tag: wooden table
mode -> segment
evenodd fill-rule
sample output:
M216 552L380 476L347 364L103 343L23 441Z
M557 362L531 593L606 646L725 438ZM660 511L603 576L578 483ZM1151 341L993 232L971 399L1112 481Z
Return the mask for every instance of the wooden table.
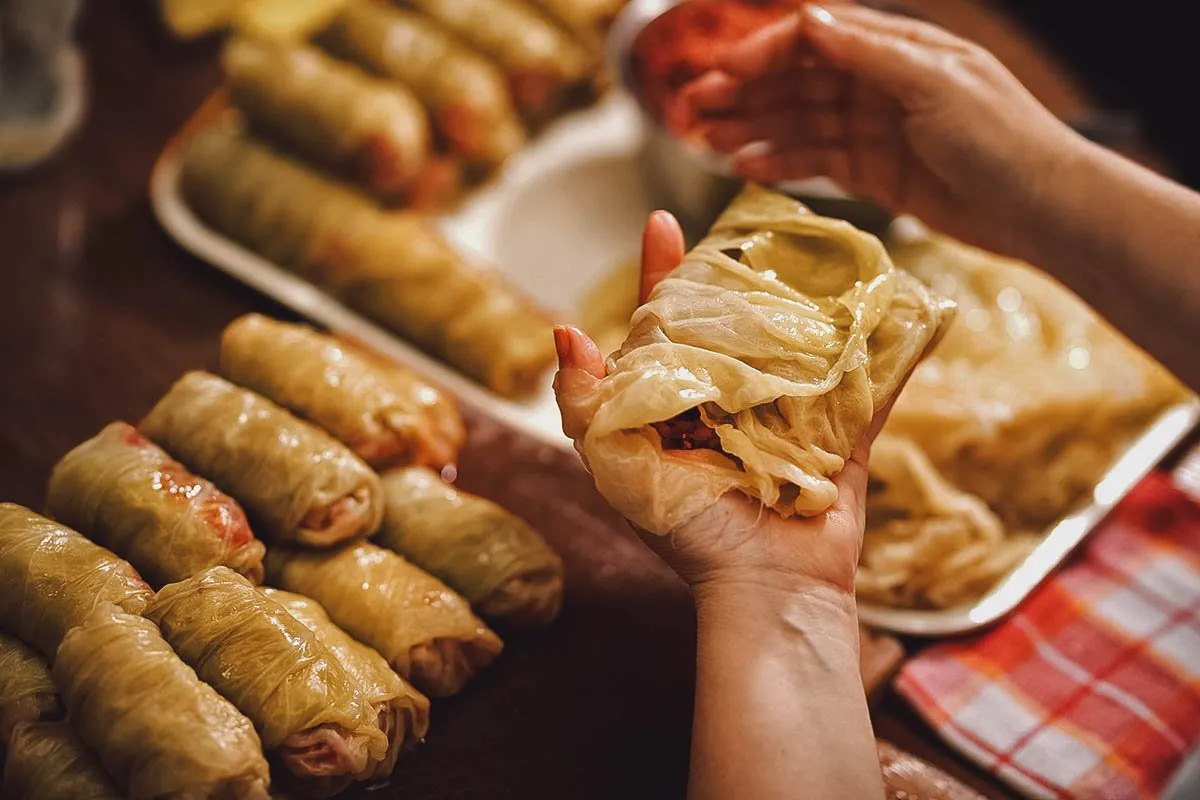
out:
M146 196L146 180L158 150L218 82L214 42L188 46L168 41L136 4L97 0L89 7L82 33L90 63L92 107L87 127L61 159L32 174L0 182L0 368L0 498L39 508L47 472L63 453L114 419L137 419L185 369L216 367L218 333L235 316L254 310L287 318L286 311L178 249L153 221ZM463 459L462 484L492 496L544 529L568 562L569 599L560 623L543 635L510 638L506 656L461 696L435 705L433 731L424 749L405 761L391 788L370 796L400 798L667 798L683 796L687 771L695 629L686 589L612 515L568 454L554 453L477 417L472 419L473 443ZM1012 797L995 781L956 756L894 696L883 697L875 717L878 734L945 768L994 798ZM1052 104L1077 110L1083 106L1073 85L1012 29L988 26L1034 86ZM979 24L961 2L927 0L927 15L958 18L961 25Z

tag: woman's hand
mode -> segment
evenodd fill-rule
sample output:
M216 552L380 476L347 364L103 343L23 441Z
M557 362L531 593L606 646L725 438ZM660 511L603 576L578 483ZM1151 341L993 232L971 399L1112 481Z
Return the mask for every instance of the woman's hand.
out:
M931 24L834 1L830 6L803 5L796 13L731 46L720 56L720 70L708 72L683 88L669 112L669 123L682 135L702 138L718 151L731 155L734 170L745 178L766 183L828 175L850 193L870 199L899 213L912 213L938 229L975 244L1009 254L1020 254L1025 212L1083 148L1083 140L1042 106L996 58L980 47Z
M666 537L646 533L641 537L699 594L719 588L742 587L787 593L830 588L851 597L865 522L867 471L866 462L870 445L883 422L881 415L835 481L840 493L831 510L817 517L784 519L736 491L725 495L719 502ZM567 405L574 394L587 389L590 383L605 376L604 358L593 342L575 328L559 327L555 333L561 366L555 385L560 405ZM658 212L649 219L643 238L641 301L645 300L654 286L684 259L684 238L676 220L667 212ZM582 431L567 431L568 435L580 436Z
M839 496L831 509L818 517L785 519L734 491L665 537L643 532L642 538L691 586L697 607L697 670L689 799L718 800L741 797L771 800L802 796L814 798L876 798L884 795L859 667L859 640L853 582L864 530L868 448L884 419L881 414L836 480ZM580 331L562 326L554 331L561 365L555 384L560 406L568 408L605 376L604 359L594 343ZM641 300L683 260L685 240L674 217L660 211L650 218L643 239Z

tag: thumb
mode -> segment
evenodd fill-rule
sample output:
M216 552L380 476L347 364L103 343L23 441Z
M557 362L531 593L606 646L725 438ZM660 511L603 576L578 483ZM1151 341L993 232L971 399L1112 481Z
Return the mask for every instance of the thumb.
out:
M926 23L860 8L838 8L834 10L814 4L802 10L804 35L818 53L837 67L880 88L908 109L938 92L945 82L944 58L957 38Z
M595 411L595 388L605 374L604 359L594 342L582 332L572 326L557 326L554 330L555 344L559 359L559 370L554 381L554 389L562 420L564 434L578 443L585 435Z

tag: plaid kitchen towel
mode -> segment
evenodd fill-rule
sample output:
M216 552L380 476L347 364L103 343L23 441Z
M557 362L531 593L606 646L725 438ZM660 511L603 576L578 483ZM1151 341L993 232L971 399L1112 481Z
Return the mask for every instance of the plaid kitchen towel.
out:
M935 645L907 664L896 681L897 689L950 744L1030 797L1108 800L1158 797L1183 758L1193 750L1200 735L1200 506L1163 474L1154 474L1138 486L1091 539L1081 557L1042 586L1013 617L978 638Z

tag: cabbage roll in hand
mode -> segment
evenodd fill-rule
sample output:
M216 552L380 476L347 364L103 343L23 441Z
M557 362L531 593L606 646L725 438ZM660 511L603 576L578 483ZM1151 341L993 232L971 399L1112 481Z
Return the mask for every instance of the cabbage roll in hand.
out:
M158 800L165 797L228 798L235 800L265 800L268 796L269 770L251 722L184 663L149 619L124 613L111 604L104 604L82 625L71 630L64 639L53 667L53 679L61 692L70 719L81 740L95 752L106 769L132 800Z
M221 371L229 380L259 393L332 433L372 467L379 468L395 465L423 465L440 469L455 462L467 433L454 401L407 369L360 352L304 325L283 323L258 315L248 315L227 326L221 341Z
M880 410L888 403L924 352L936 341L953 308L911 276L893 266L880 242L845 222L816 216L791 198L751 185L731 204L706 237L653 291L631 321L632 330L621 349L610 357L606 376L598 379L577 369L559 374L558 389L564 429L571 436L605 498L634 524L651 533L667 534L716 503L725 493L738 490L785 516L822 514L836 499L834 480Z
M189 467L206 476L241 501L252 518L256 531L276 542L286 542L325 548L347 539L374 534L383 518L379 478L350 450L323 431L295 417L259 395L205 372L191 372L179 380L141 423L141 431Z
M379 651L399 674L429 696L444 697L457 693L478 671L491 663L503 648L500 639L472 613L467 601L448 587L393 552L364 542L321 553L272 547L266 560L270 583L317 600L324 607L331 619L356 639Z
M18 505L0 502L0 575L4 576L0 588L0 627L32 645L49 659L53 659L66 632L85 621L101 603L114 603L130 613L141 613L153 595L152 590L129 563L70 529Z
M430 155L431 139L426 110L406 87L365 74L356 67L334 59L311 47L270 43L249 39L234 39L224 50L222 61L230 97L255 130L263 132L304 157L346 176L387 199L400 199L420 175Z
M80 740L70 725L65 722L25 723L18 726L13 735L4 766L4 777L0 795L9 800L123 800L123 796L114 785L93 754Z
M430 470L414 466L384 474L385 519L378 538L380 545L392 549L463 594L480 614L516 628L539 627L553 621L561 607L563 591L563 566L560 558L527 523L492 502L455 489Z
M127 558L154 587L181 580L214 565L226 565L258 584L262 580L264 547L253 535L241 506L207 480L193 474L125 422L115 422L62 458L53 470L47 490L47 514L85 533L89 538Z
M187 580L163 588L145 614L160 626L164 637L201 678L231 700L256 726L265 748L274 751L307 792L328 796L340 791L387 757L389 746L374 709L332 651L284 608L228 568L215 567Z
M395 672L377 651L355 640L332 621L319 603L307 597L266 587L263 594L281 605L299 621L316 634L337 658L349 676L365 694L378 716L381 729L389 739L388 755L376 764L370 764L360 780L382 779L391 774L400 753L421 741L428 732L430 702Z
M0 632L0 754L7 745L17 725L24 722L36 722L59 719L63 713L63 708L54 685L45 659L22 642Z

